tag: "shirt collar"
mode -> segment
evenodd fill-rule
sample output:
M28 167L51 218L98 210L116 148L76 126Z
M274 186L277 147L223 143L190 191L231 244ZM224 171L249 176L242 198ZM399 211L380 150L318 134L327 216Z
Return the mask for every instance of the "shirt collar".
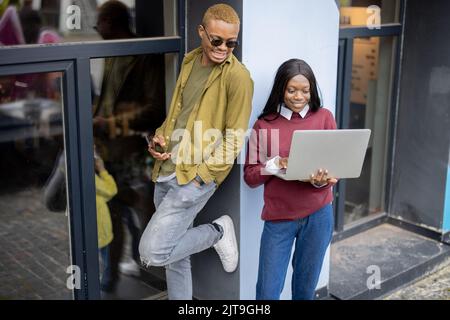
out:
M288 108L283 104L282 103L280 110L280 115L281 115L288 120L292 120L291 119L293 112L293 111ZM304 118L308 112L309 110L309 105L306 105L301 112L297 113L299 114L301 118Z
M184 64L186 64L190 62L196 58L196 57L201 55L203 52L203 48L200 46L185 54ZM224 64L227 63L231 63L234 56L232 52L222 63L218 64L218 66L223 67Z

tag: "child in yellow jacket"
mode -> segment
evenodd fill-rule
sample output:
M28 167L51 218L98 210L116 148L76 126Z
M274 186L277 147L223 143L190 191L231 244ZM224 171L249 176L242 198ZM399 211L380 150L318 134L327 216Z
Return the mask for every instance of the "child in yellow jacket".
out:
M106 291L111 291L112 289L111 269L110 250L110 244L113 239L112 223L109 209L107 203L110 200L117 194L117 187L113 177L105 169L103 160L95 153L95 165L96 173L95 177L96 195L97 220L98 236L98 246L100 250L101 260L102 258L103 269L101 283L101 290Z

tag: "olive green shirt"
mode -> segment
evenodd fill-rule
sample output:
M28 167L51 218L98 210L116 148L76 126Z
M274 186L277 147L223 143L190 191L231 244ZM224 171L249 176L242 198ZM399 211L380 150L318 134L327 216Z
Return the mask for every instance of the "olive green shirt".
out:
M183 185L193 180L197 175L207 184L214 181L217 185L221 184L232 169L234 162L244 143L252 106L253 82L247 69L232 53L228 58L223 62L214 66L201 92L200 97L194 105L188 117L183 136L176 155L177 160L175 170L178 184ZM182 110L183 95L189 78L196 60L202 53L202 48L200 47L185 55L169 109L167 117L161 127L157 129L155 134L163 136L166 143L164 150L168 151L177 120ZM157 159L153 168L152 179L156 183L163 161ZM210 138L213 133L221 134L217 140ZM173 161L169 159L165 161Z
M174 129L185 129L188 121L188 118L194 107L195 103L197 103L200 97L210 74L214 66L212 65L202 66L201 61L201 56L198 56L195 60L192 70L185 87L182 97L182 107L178 117L177 117ZM172 160L164 161L161 166L161 170L158 176L169 176L175 172L176 164L175 166L176 156ZM171 152L176 155L174 148L180 141L170 140L168 147L167 152Z

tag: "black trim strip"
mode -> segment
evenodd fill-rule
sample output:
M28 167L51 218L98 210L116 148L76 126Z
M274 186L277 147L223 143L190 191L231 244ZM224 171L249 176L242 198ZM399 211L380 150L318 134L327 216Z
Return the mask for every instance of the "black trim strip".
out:
M182 38L178 36L174 37L155 38L145 39L121 40L94 42L70 43L39 45L17 46L4 47L0 48L0 65L4 65L47 62L48 61L74 60L82 58L95 58L121 56L145 54L179 52L182 47Z

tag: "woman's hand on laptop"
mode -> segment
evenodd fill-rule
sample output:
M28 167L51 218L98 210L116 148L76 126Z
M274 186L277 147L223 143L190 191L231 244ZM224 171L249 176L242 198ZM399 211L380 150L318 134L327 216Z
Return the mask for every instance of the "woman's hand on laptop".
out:
M322 187L326 185L334 186L337 182L337 179L333 177L328 176L328 171L325 169L318 169L317 173L315 174L311 174L310 179L309 181L303 181L306 182L310 182L313 186L318 187Z

